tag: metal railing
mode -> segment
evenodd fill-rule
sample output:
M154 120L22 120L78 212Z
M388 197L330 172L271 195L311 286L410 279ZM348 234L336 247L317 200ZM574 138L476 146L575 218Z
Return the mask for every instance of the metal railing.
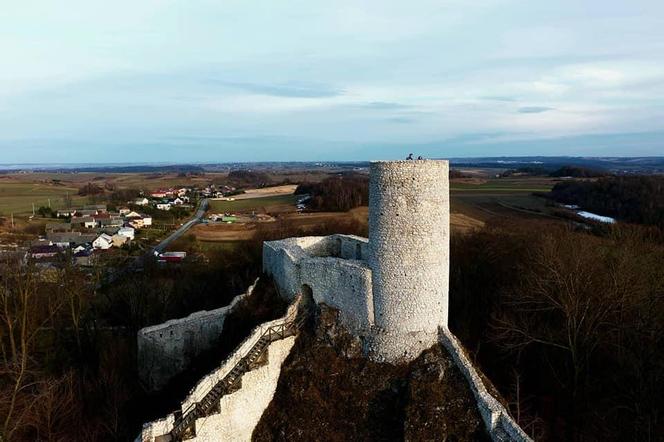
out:
M206 416L219 404L219 400L225 395L232 393L240 388L242 376L253 369L255 363L259 361L268 349L270 343L279 340L296 335L306 321L305 314L295 315L293 319L268 327L254 344L240 359L226 375L199 401L190 405L184 412L175 412L175 420L173 428L170 433L172 440L178 441L195 436L194 426L196 419Z

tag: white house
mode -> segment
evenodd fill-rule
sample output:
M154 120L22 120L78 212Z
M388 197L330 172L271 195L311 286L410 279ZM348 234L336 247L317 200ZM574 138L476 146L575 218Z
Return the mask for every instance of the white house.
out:
M171 208L171 204L169 203L160 203L156 205L156 208L159 210L169 211Z
M135 229L131 227L121 227L116 234L124 236L131 240L135 239Z
M180 198L177 198L171 202L173 203L171 204L175 205L179 205L183 204L184 201Z
M112 247L113 243L112 237L108 234L102 233L98 238L94 240L92 244L95 249L107 250L108 249Z
M122 207L118 209L119 216L120 215L124 216L126 215L132 212L131 211L129 208L125 207Z
M146 226L151 226L152 224L152 217L143 215L142 221L143 219L143 225Z
M141 206L145 206L149 204L149 200L147 198L143 197L144 198L138 198L133 201L133 204Z
M123 214L125 218L134 218L141 217L141 216L138 212L132 211L126 212L128 213Z

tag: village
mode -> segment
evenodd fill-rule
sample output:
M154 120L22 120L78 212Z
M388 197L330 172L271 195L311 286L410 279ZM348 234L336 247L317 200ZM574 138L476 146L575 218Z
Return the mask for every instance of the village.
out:
M11 253L13 257L25 263L32 262L38 267L47 268L57 267L66 261L83 268L95 266L103 255L126 257L147 252L151 242L159 242L168 228L179 225L176 221L189 216L199 195L209 194L211 189L207 188L202 191L189 188L172 188L155 190L133 199L120 206L113 206L106 204L90 204L53 211L46 208L40 208L41 215L50 215L54 220L45 224L43 233L22 245L18 245ZM156 254L157 262L180 262L186 254L175 252L165 252ZM157 227L153 218L164 220L168 213L173 213L170 224L163 222Z

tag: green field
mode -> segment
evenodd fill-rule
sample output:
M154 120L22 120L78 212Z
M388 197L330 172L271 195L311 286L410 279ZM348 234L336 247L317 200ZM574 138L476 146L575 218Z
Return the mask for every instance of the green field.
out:
M6 183L0 182L0 214L4 215L8 215L12 213L16 215L32 213L33 203L36 209L42 206L48 206L50 198L51 207L56 210L64 207L64 201L65 195L69 194L72 198L72 205L83 204L86 202L86 197L77 196L78 189L73 187L57 186L49 184L33 183Z
M276 196L245 199L233 201L227 201L211 200L208 211L216 213L235 212L248 211L255 210L271 206L286 205L294 205L297 200L297 195L280 195Z
M551 190L552 184L544 182L504 181L491 180L481 184L459 183L451 183L450 188L452 192L456 191L463 192L500 192L504 193L527 192L547 192Z

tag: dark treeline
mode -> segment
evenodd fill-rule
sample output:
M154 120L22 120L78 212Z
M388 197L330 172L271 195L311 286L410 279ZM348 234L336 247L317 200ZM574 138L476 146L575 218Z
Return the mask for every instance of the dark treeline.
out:
M567 204L575 204L586 210L600 214L615 217L624 221L658 226L664 228L664 176L620 176L601 178L595 181L571 181L556 183L549 195L555 201Z
M313 210L330 211L347 211L356 207L368 205L369 186L368 185L368 176L350 173L352 174L344 174L327 178L319 183L303 183L298 186L295 193L298 194L308 194L312 197L309 203L309 208Z
M564 166L559 169L555 170L548 175L554 177L565 177L588 178L604 177L611 175L608 172L600 170L581 167L575 166Z
M453 236L451 245L450 326L509 403L510 410L525 430L537 440L596 440L613 441L632 440L655 441L664 433L661 399L664 395L664 286L664 242L650 229L638 226L610 227L600 236L551 227L544 233L535 226L525 226L516 233L513 228L490 228L465 236Z
M225 181L228 184L235 187L264 187L273 183L269 176L269 175L263 172L240 169L241 170L234 170L229 173Z
M590 178L603 177L611 175L609 172L600 170L577 166L565 166L555 169L543 166L526 166L513 169L509 169L501 173L501 177L522 176L538 176L561 177Z

